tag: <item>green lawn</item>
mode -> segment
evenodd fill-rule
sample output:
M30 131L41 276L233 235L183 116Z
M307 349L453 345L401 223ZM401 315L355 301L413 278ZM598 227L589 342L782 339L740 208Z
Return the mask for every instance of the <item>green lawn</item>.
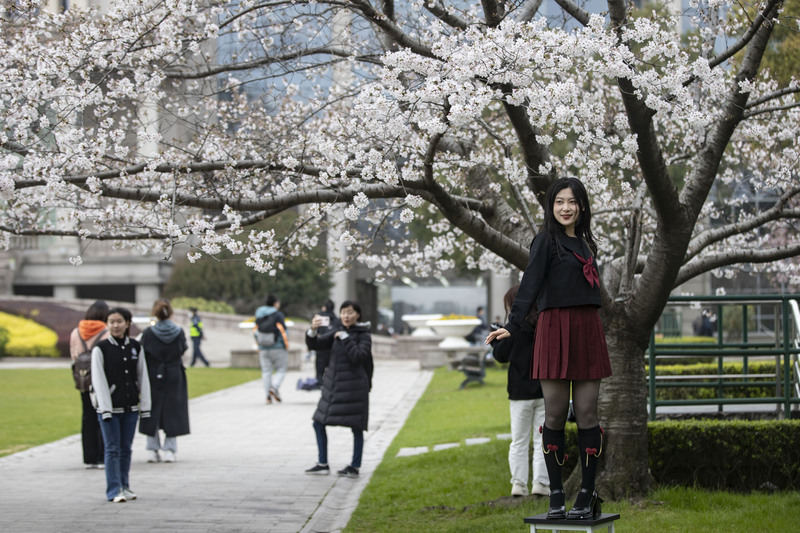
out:
M526 531L523 517L546 512L547 498L511 498L507 456L509 441L497 439L496 435L509 432L509 419L504 370L488 369L485 386L471 386L462 391L457 390L464 375L440 368L373 475L345 531L349 533L422 531L433 533L495 532ZM770 495L759 493L744 495L673 487L656 490L641 502L607 502L602 510L623 515L616 527L617 532L701 532L734 531L784 532L796 531L800 518L800 492L789 492ZM429 446L458 441L462 446L409 457L395 457L401 447ZM492 437L488 444L464 446L464 438Z
M35 446L54 441L80 432L81 416L80 394L74 387L71 370L65 369L4 369L0 371L0 457ZM190 368L186 370L190 398L260 378L260 370L250 369L205 368Z

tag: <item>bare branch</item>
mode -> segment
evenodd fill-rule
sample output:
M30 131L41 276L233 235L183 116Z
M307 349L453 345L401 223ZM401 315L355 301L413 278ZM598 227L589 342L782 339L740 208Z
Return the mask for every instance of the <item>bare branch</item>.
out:
M425 2L425 8L438 19L452 27L464 30L468 28L468 22L464 19L448 11L440 1L434 2Z
M584 26L588 25L590 18L590 16L588 12L576 4L571 0L556 0L556 3L569 14Z

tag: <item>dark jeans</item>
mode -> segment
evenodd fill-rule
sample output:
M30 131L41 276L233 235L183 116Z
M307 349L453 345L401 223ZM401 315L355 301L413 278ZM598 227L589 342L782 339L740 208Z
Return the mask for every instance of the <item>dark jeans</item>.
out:
M92 406L89 392L81 392L82 410L82 419L81 430L83 454L83 462L88 465L93 464L104 464L104 450L103 439L97 415L96 409Z
M327 464L327 439L326 426L315 421L313 423L316 436L318 448L318 463L323 464ZM352 428L354 439L354 444L353 455L351 465L356 468L360 468L362 459L363 447L364 440L362 431Z
M203 354L200 348L202 337L191 337L192 342L193 346L193 356L191 361L190 366L194 366L198 359L202 361L206 366L210 366L208 361Z
M135 433L139 414L135 412L126 412L121 414L112 414L111 418L103 420L101 415L97 414L103 435L105 450L105 471L107 484L106 495L109 501L119 494L122 490L129 487L129 474L132 452L132 443Z

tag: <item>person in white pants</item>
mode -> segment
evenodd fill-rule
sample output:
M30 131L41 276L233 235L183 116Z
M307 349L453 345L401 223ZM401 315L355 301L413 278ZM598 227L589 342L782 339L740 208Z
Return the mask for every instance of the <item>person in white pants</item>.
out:
M509 363L507 388L509 396L512 441L509 450L509 465L511 474L512 496L526 496L530 494L545 496L549 495L549 479L542 450L542 439L540 429L545 420L545 408L541 386L538 380L530 379L530 369L536 325L536 312L535 305L522 327L510 337L492 343L494 360L504 363ZM516 297L519 284L510 289L503 298L507 313ZM529 458L531 439L533 443L533 459L530 465ZM529 493L528 489L529 479L533 482Z

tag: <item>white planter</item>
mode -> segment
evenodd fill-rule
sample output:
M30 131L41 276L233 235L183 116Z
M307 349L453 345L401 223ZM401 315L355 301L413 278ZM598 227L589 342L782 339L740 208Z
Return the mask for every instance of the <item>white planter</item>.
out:
M418 315L402 315L401 319L411 327L413 331L412 331L411 336L418 337L429 337L436 336L436 334L431 328L426 325L428 321L437 319L442 317L442 314L420 314Z
M429 320L426 324L430 327L438 334L445 337L438 345L439 348L458 348L472 346L464 337L470 334L475 327L481 324L481 320L477 318L471 319L435 320Z

